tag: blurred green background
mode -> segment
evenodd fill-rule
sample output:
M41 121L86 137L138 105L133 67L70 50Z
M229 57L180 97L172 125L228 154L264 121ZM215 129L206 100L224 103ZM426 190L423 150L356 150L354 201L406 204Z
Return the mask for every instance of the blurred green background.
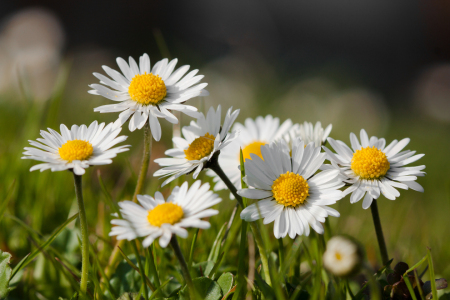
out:
M417 181L425 187L425 193L404 190L395 202L379 197L380 214L390 256L412 265L426 254L426 247L431 247L437 275L450 279L450 244L447 237L450 208L449 150L450 118L450 25L450 6L442 1L399 1L389 4L375 1L336 3L324 0L307 4L272 3L265 1L211 3L206 0L188 4L181 2L136 2L132 8L121 3L114 6L102 1L96 2L86 11L87 1L67 4L44 0L38 8L25 1L2 1L0 12L0 202L8 201L8 191L12 190L5 215L0 221L0 249L13 253L13 266L36 246L28 231L10 216L15 216L37 232L48 235L77 210L71 173L29 172L29 168L37 162L21 160L21 153L29 140L39 138L39 130L51 127L59 130L59 124L88 124L94 121L113 122L118 114L97 114L92 110L111 101L87 94L88 84L98 82L91 72L102 72L102 64L116 69L115 58L150 54L152 63L164 57L179 57L179 65L190 64L192 69L199 68L211 96L188 101L203 110L211 105L242 109L237 121L268 114L295 122L308 121L334 125L330 137L349 143L349 133L366 129L368 133L391 140L411 137L408 149L427 154L416 164L425 164L427 175ZM126 125L122 133L129 136L130 151L119 155L111 165L88 169L83 180L91 238L105 239L97 245L101 261L107 259L111 240L108 236L110 210L105 203L98 179L99 172L115 202L131 198L141 157L142 131L129 132ZM342 217L330 219L333 233L348 234L363 242L370 264L377 266L378 247L370 213L358 203L350 205L348 196L334 206ZM209 246L235 204L228 199L228 193L222 192L221 215L211 219L212 228L200 234L201 242ZM72 230L56 240L55 247L74 265L79 264L79 254ZM39 258L24 277L31 283L43 271L52 280L33 282L37 291L45 290L45 282L54 289L53 280L60 280L61 289L68 284L48 270L42 271ZM164 156L164 151L171 146L172 125L162 120L163 132L161 143L153 143L152 160ZM151 162L145 192L153 194L162 181L152 177L158 166ZM209 249L199 249L199 256L206 256ZM181 124L186 125L191 119L183 115ZM232 265L233 254L225 258ZM188 241L181 244L187 250Z

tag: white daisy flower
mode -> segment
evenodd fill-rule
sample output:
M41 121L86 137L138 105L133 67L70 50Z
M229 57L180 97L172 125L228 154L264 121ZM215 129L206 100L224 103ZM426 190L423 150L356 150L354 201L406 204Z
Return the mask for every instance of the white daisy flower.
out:
M291 141L298 137L299 137L307 144L314 141L315 146L318 147L322 145L327 139L332 129L332 124L329 124L326 128L322 128L321 122L317 122L314 126L311 122L305 122L302 124L294 124L287 134L284 137L288 143Z
M262 158L255 154L251 154L251 160L245 160L245 169L246 175L244 179L250 188L238 190L238 194L247 198L261 200L244 209L241 213L240 217L248 222L264 218L263 224L274 222L274 234L277 239L288 235L293 238L297 235L310 235L309 225L320 234L324 231L322 224L327 216L339 217L339 212L327 206L335 203L343 197L342 191L338 190L344 185L339 176L339 170L327 170L316 174L326 158L326 154L321 152L321 147L315 147L313 143L309 143L306 147L303 141L299 138L293 141L292 153L291 157L289 148L284 140L266 145L261 147Z
M43 138L39 138L35 141L29 140L29 143L36 148L26 146L23 159L31 159L45 162L31 167L30 171L38 170L43 171L49 169L52 171L59 171L71 169L77 175L81 175L85 173L85 169L92 165L102 165L112 163L112 158L116 157L117 154L128 150L129 145L125 145L114 148L110 148L117 144L126 140L128 136L118 136L122 128L114 126L112 122L105 127L105 123L98 124L96 120L87 127L86 125L73 125L70 130L62 123L60 127L61 134L52 129L48 128L48 132L43 130L40 133Z
M166 247L170 241L173 234L183 238L187 237L188 233L185 228L191 227L205 229L210 228L210 223L200 219L218 214L218 211L210 208L221 201L219 197L211 191L208 183L201 185L201 181L195 181L189 189L187 181L180 187L175 187L166 202L160 192L155 192L155 198L147 195L137 195L138 200L141 205L135 203L131 201L125 201L119 202L120 209L123 219L113 219L110 224L117 225L111 228L110 236L116 236L120 240L124 239L131 240L140 237L145 237L143 241L143 246L148 247L160 236L159 243L161 247Z
M371 206L373 199L377 199L381 192L387 199L394 200L401 195L396 188L406 189L410 188L417 191L423 192L423 187L415 181L419 176L424 176L426 172L420 171L425 169L425 165L410 167L404 166L416 161L425 155L423 154L414 155L417 151L400 151L409 143L410 139L406 138L400 141L395 140L385 147L385 139L372 136L370 140L366 132L363 128L360 133L361 144L354 133L350 133L351 149L343 142L328 138L328 141L337 153L331 152L327 147L323 147L334 167L340 167L342 178L351 186L344 191L344 196L351 193L350 202L355 203L364 197L362 206L365 210Z
M208 83L196 84L205 76L197 74L199 70L194 70L184 76L189 69L188 65L183 66L174 71L175 66L178 60L174 59L169 62L167 58L159 61L151 69L149 56L145 54L139 58L139 66L131 56L128 63L122 58L117 58L117 63L123 75L107 66L103 66L104 70L111 78L98 73L92 73L99 79L101 84L93 84L89 85L92 89L89 93L102 96L119 103L97 107L93 110L103 113L114 112L121 112L115 124L120 127L131 117L129 124L129 130L141 129L148 119L154 140L159 141L161 136L161 129L158 118L163 118L174 124L178 123L178 119L169 110L179 111L193 117L197 117L197 108L182 104L187 100L199 96L207 96L208 92L204 89Z
M331 238L328 242L326 246L326 250L323 256L323 262L324 266L328 271L337 276L348 276L353 274L358 271L361 266L362 262L362 252L356 243L350 239L342 236L336 236Z
M254 120L247 117L244 124L237 123L233 126L233 130L239 132L239 136L226 147L222 148L219 158L219 164L224 172L237 189L241 188L241 174L239 169L240 161L240 150L242 147L243 156L244 160L249 159L252 152L262 158L260 147L282 138L292 126L292 121L288 119L280 125L280 120L269 115L264 118L260 116ZM214 171L208 169L207 175L214 177L213 181L216 183L214 189L217 190L227 189L226 185ZM230 195L233 200L234 198L232 195Z
M197 121L191 121L190 126L186 126L182 128L182 133L184 137L174 137L173 142L176 148L165 151L166 155L172 156L172 158L162 158L153 160L164 168L155 172L153 176L171 176L163 182L163 186L182 175L194 171L193 178L196 179L200 172L211 159L216 152L220 151L232 141L239 134L235 131L228 133L233 123L239 114L239 110L232 111L232 107L227 111L223 125L221 125L221 106L219 105L216 112L212 106L208 112L206 117L202 114L198 117Z

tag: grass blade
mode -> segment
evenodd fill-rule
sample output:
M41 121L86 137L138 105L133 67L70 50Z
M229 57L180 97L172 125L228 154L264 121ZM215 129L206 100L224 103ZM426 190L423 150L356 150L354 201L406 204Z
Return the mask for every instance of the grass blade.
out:
M98 170L97 173L98 180L102 191L105 197L106 202L107 206L108 204L112 210L119 215L120 218L122 218L120 211L117 204L113 202L112 198L108 191L107 190L105 185L104 184L103 179L102 179L100 170Z
M222 252L219 256L214 266L209 273L210 274L204 274L214 280L214 276L221 263L224 256L224 252Z
M243 221L241 224L241 233L240 239L241 237L238 253L238 261L237 282L237 286L236 291L233 296L232 300L236 300L241 299L246 293L246 289L247 283L245 277L245 267L246 265L245 260L245 256L247 252L246 248L247 242L247 229L248 223ZM243 188L247 186L244 183L243 179L245 175L245 166L244 168L242 149L240 151L241 183ZM244 197L243 200L244 206L246 205L247 201Z
M141 274L140 270L139 269L126 255L120 247L118 247L119 250L122 255L127 262L132 268L138 272L145 281L148 287L153 291L157 290L156 289L145 274Z
M430 284L431 282L432 293L433 299L438 299L437 296L437 291L436 287L435 276L434 267L431 254L431 249L427 247L427 251L428 251L427 255L429 268Z
M196 242L197 240L198 234L200 229L198 228L196 231L192 240L190 251L188 263L188 267L191 268L193 260L193 256Z
M29 255L23 263L16 266L13 271L11 277L11 279L16 275L18 271L19 271L29 264L37 255L49 245L53 242L53 241L64 228L78 217L78 213L77 213L71 217L67 220L58 228L56 230L50 237L50 238L36 249L33 253Z
M413 300L417 300L414 290L410 282L408 275L404 276L403 277L404 281L410 293L410 295Z
M217 235L210 252L207 260L210 261L217 262L220 253L221 247L221 238L227 225L226 221L222 226Z
M170 277L169 279L164 282L164 283L153 292L149 299L150 300L154 299L158 293L159 293L163 294L161 292L162 288L164 288L173 278L174 277Z
M2 204L1 202L0 209L0 223L2 219L3 218L4 212L5 212L9 202L11 199L13 194L16 181L17 180L14 180L9 189L7 193L7 195Z

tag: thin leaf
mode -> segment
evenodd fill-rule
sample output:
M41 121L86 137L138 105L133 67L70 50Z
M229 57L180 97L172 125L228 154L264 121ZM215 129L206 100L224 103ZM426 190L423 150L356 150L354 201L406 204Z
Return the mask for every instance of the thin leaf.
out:
M9 189L6 195L5 199L2 204L1 202L0 209L0 223L3 217L9 202L11 199L13 194L16 181L15 178Z
M128 264L143 277L148 287L153 291L157 290L156 289L145 274L144 273L144 277L141 273L139 269L126 255L120 247L118 247L119 250L122 255Z
M404 276L405 276L410 272L419 267L422 263L426 261L428 257L428 255L425 256L418 262L407 270L403 275Z
M198 234L200 229L198 227L197 229L192 240L190 251L188 263L188 267L191 268L192 266L194 252L195 246L197 240Z
M221 263L224 256L224 252L222 252L219 256L217 260L217 261L214 266L209 273L210 274L206 274L207 277L209 277L214 280L214 276Z
M241 227L241 237L238 254L238 260L237 283L237 288L234 294L232 299L235 300L242 299L242 296L246 294L245 265L246 267L245 260L245 256L247 252L246 250L247 240L247 228L248 222L242 222ZM243 162L243 158L242 149L240 151L241 182L243 188L245 185L243 179L245 175L245 167ZM243 198L244 207L246 205L247 201Z
M41 245L30 255L27 258L23 263L18 265L15 267L11 276L11 279L16 275L18 271L25 267L43 250L49 245L53 242L53 241L64 228L78 217L78 213L77 213L71 217L67 220L58 228L56 230L50 237L46 242Z
M423 291L421 286L419 277L418 276L417 270L415 268L414 273L414 274L416 285L419 291L419 294L421 298L421 300L425 300Z
M160 285L161 286L157 288L152 294L149 299L150 300L154 299L158 293L162 293L162 289L174 278L172 277L170 277L170 278Z
M431 284L432 292L433 299L438 299L437 296L437 291L436 287L435 276L434 267L431 254L431 249L427 247L427 251L428 251L427 255L429 268L429 275Z
M410 293L410 295L413 300L417 300L414 290L412 286L408 277L408 275L407 275L403 277L405 283Z
M112 294L113 299L114 299L118 298L117 294L113 287L111 285L109 278L108 279L104 271L104 270L100 264L98 257L94 251L91 251L91 257L93 257L95 261L100 274L105 280L101 281L99 284L104 283L106 286L106 288L109 292L111 296Z
M113 211L118 214L121 219L123 219L122 218L118 205L113 201L111 196L107 190L102 179L100 170L97 171L97 175L99 182L100 186L105 197L106 202L108 206L110 206Z
M156 268L154 260L154 256L152 251L150 247L148 249L147 247L146 265L148 272L151 275L153 275L153 277L155 284L156 288L159 288L161 284L160 283L159 275Z
M222 235L224 232L227 225L226 221L222 226L218 233L214 242L212 248L210 252L207 260L210 261L217 262L217 260L219 256L221 248L221 239Z

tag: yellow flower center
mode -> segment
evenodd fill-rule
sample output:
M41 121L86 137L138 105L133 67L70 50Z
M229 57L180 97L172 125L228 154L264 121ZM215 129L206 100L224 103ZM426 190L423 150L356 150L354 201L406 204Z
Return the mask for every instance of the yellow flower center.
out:
M272 190L275 200L286 207L290 206L295 207L299 205L304 203L305 199L309 196L309 186L306 180L300 175L291 172L287 172L276 179L272 185Z
M260 147L267 144L264 142L258 141L254 141L256 142L251 143L244 147L242 151L243 153L243 157L244 161L247 159L251 159L250 153L251 155L252 153L257 155L262 159L263 159Z
M214 147L214 142L215 138L212 134L206 133L205 135L197 138L189 145L188 149L184 150L185 156L186 154L186 159L191 160L199 160L204 157L208 155L213 151Z
M359 176L364 179L377 179L385 175L390 168L390 164L384 152L378 149L373 146L372 148L368 147L356 151L353 155L351 162L351 169Z
M138 74L133 77L129 87L128 92L132 100L144 105L150 105L148 104L156 105L166 96L167 92L166 86L164 82L159 75L147 74L146 71L143 75Z
M160 204L155 207L151 210L148 213L147 219L150 224L154 226L159 227L163 224L169 224L173 225L181 220L184 214L183 209L179 205L169 202Z
M340 252L335 252L335 257L338 261L342 260L342 256Z
M90 142L85 141L81 140L69 140L59 148L59 154L62 159L71 162L74 160L85 160L89 158L93 153L93 147Z

